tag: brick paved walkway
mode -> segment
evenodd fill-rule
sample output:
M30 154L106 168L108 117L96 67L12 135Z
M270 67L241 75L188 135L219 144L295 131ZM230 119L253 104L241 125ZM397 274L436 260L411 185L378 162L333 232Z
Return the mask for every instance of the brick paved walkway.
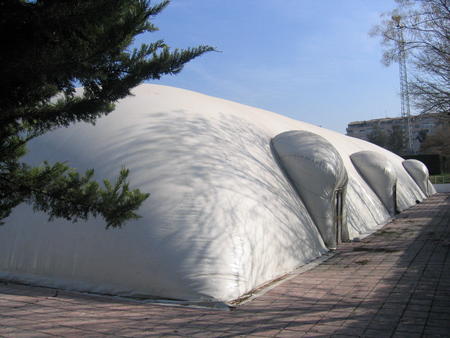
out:
M360 242L346 243L339 248L335 256L313 269L291 278L259 297L231 311L150 304L104 297L88 296L49 289L0 283L0 336L13 337L81 336L101 336L106 335L132 337L156 335L221 337L244 336L308 337L349 336L378 337L450 337L450 194L437 194L426 201L408 210L379 231Z

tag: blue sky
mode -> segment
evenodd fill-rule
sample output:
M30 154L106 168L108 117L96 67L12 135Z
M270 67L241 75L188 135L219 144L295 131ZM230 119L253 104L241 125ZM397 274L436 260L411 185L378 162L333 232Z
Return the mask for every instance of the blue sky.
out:
M400 115L398 68L394 65L388 68L380 63L382 51L378 39L368 36L371 27L379 22L381 13L395 8L394 0L173 0L168 7L152 21L159 27L161 31L142 35L136 42L148 42L162 38L172 47L184 48L201 44L206 44L216 47L221 53L209 53L187 64L181 73L175 76L166 76L156 83L183 88L273 111L290 117L344 133L348 123L353 121Z

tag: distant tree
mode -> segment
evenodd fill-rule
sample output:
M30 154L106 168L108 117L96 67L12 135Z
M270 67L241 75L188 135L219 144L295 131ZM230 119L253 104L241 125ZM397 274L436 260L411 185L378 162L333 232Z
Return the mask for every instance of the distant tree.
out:
M428 134L426 139L421 145L421 152L425 153L434 154L439 154L446 157L450 158L450 128L449 124L443 124L432 133Z
M387 132L385 131L377 125L375 125L372 130L368 135L368 141L386 149L400 155L404 153L405 149L404 134L402 126L393 126L392 129Z
M399 155L404 154L405 150L405 135L402 126L394 125L390 131L389 130L388 141L386 148L391 151Z
M409 90L416 108L423 112L433 112L446 113L450 112L450 5L449 0L396 0L397 6L392 12L384 13L382 23L373 29L372 34L381 36L384 49L383 62L387 65L398 60L398 45L402 41L400 31L402 31L410 68Z
M368 141L377 145L381 147L386 148L388 143L388 134L377 125L375 125L372 130L368 135Z
M162 74L175 74L182 70L184 64L196 57L214 49L207 46L172 51L162 40L142 45L138 48L130 48L136 35L158 29L149 21L169 4L167 0L154 5L145 0L0 0L0 80L0 220L8 216L14 207L24 202L31 204L35 210L46 212L51 218L59 217L74 221L98 215L104 218L107 226L120 226L127 220L139 217L135 212L148 195L137 190L130 190L127 180L128 170L123 169L114 183L104 180L104 187L92 180L93 169L81 175L63 163L46 163L34 168L20 160L26 152L26 144L32 139L56 128L65 127L77 121L94 123L96 119L112 111L115 102L129 95L131 89L146 79L159 79ZM75 95L76 86L83 86L83 95Z
M426 139L428 134L428 130L427 129L423 129L419 131L417 136L416 138L419 142L421 145Z

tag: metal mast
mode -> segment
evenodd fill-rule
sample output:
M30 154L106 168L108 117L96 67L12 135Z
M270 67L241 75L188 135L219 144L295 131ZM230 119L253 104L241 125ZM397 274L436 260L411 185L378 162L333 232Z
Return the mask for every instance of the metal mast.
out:
M400 85L401 107L401 116L404 120L404 138L406 141L407 148L407 152L412 153L413 151L412 139L411 122L410 104L409 95L407 73L406 62L406 58L405 43L403 35L403 27L400 23L401 16L394 16L393 19L397 24L397 28L399 33L398 49L399 65Z

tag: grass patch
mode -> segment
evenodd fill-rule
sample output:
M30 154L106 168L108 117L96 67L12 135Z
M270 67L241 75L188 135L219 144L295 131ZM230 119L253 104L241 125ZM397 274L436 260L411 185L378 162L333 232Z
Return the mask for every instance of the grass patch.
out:
M390 236L395 235L400 233L396 231L386 230L381 230L373 234L376 236L383 236L385 235Z
M436 184L445 184L450 183L450 173L446 173L448 174L436 175L431 175L430 178L431 183Z
M369 262L369 260L358 260L360 261L355 261L355 264L363 265L367 265Z

